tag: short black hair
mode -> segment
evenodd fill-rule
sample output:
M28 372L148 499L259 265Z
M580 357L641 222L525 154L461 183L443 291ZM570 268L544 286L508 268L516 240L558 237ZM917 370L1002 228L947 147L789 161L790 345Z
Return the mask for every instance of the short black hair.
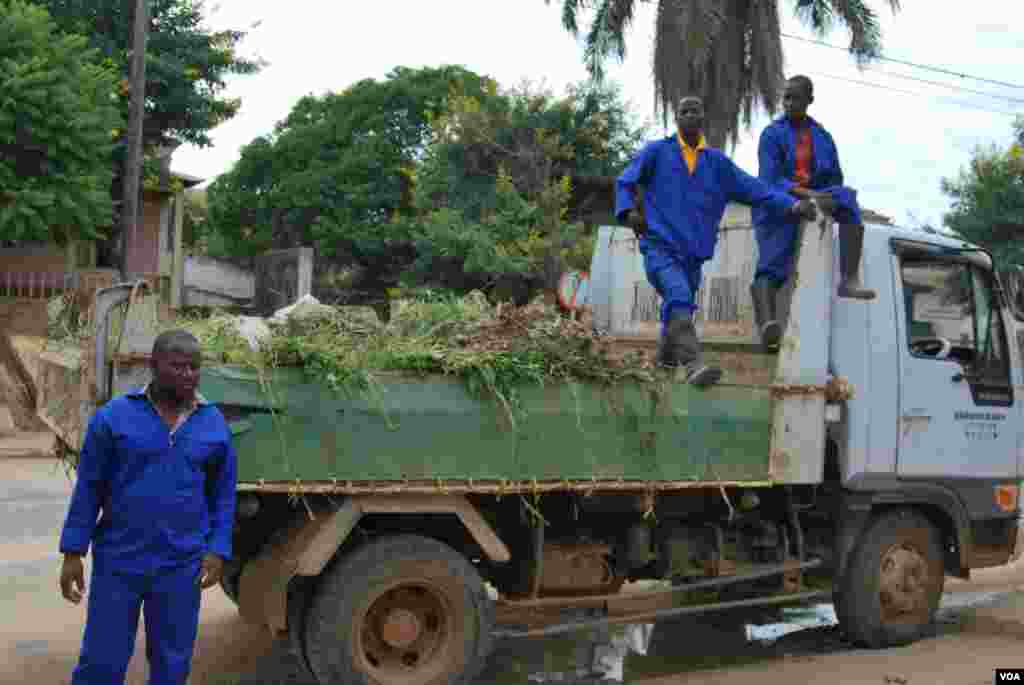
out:
M188 331L183 329L174 329L162 333L158 335L153 344L152 353L153 358L167 354L172 353L194 354L200 352L200 344L194 335Z
M788 81L797 83L804 88L808 96L813 96L814 89L812 80L808 76L802 75L796 75L789 78Z

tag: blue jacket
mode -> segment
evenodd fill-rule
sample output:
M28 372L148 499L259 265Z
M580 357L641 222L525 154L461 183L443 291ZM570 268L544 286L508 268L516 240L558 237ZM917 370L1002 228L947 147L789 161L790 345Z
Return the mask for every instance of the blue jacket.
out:
M94 562L127 572L145 573L194 562L210 551L227 560L231 558L236 486L236 456L226 421L216 406L200 401L193 414L172 434L142 390L116 398L99 409L91 419L81 451L74 490L60 541L60 551L85 554L92 543Z
M676 136L672 135L649 143L640 150L617 180L616 189L616 218L621 221L626 210L633 208L633 191L638 183L644 186L644 206L648 229L647 239L652 238L668 244L682 256L705 260L712 258L718 237L718 229L727 203L733 201L755 206L763 205L780 214L795 203L795 199L770 187L742 170L719 150L711 148L701 150L692 177L684 161Z
M763 130L759 140L758 152L759 166L758 177L778 190L788 192L795 184L792 180L795 174L796 140L794 128L786 116L775 120ZM843 187L844 179L835 142L829 132L815 120L808 116L807 122L811 129L813 153L810 188L819 190ZM755 208L752 213L753 223L758 224L780 218L760 208ZM841 195L836 199L845 204L856 201Z

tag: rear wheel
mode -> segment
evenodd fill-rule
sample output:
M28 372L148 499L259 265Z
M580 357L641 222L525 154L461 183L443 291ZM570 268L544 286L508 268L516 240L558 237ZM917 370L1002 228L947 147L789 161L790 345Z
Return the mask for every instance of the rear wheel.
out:
M225 565L222 577L220 581L220 586L224 592L237 606L239 602L240 584L243 565L234 560Z
M880 515L873 520L855 547L835 602L839 620L848 636L859 644L874 648L908 644L928 634L942 595L945 571L939 533L931 523L918 513L908 510L899 510Z
M314 596L306 620L305 649L309 665L320 684L431 685L471 682L485 662L490 650L493 609L478 572L464 557L445 544L429 538L408 535L384 538L357 549L328 571Z

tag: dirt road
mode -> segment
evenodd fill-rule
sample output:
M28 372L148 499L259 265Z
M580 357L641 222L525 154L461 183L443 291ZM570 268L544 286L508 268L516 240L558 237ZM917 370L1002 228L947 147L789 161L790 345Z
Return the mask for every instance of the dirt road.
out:
M658 624L648 657L631 656L626 663L626 682L650 685L708 685L741 682L776 685L798 682L818 683L925 684L977 685L992 683L994 667L1024 667L1024 563L1014 567L979 573L972 584L949 581L947 602L966 597L973 608L946 611L938 636L906 648L873 652L853 651L837 639L834 630L810 630L785 637L772 647L750 645L743 636L743 622L735 616ZM62 601L57 588L59 558L55 550L72 483L49 459L6 459L0 459L0 563L0 604L0 685L29 682L67 684L79 650L86 609ZM205 593L191 685L310 685L285 648L239 618L234 605L216 587ZM500 644L480 682L525 685L530 674L557 668L569 660L576 645L565 640ZM141 631L127 681L132 685L145 684L144 636Z

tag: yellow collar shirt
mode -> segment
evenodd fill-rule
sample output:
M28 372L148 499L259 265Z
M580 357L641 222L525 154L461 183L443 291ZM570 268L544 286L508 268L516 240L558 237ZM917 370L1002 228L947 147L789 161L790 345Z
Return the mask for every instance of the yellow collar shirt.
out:
M679 144L690 175L694 173L697 163L699 152L706 148L706 141L704 135L702 134L695 148L689 146L677 130L677 139Z

